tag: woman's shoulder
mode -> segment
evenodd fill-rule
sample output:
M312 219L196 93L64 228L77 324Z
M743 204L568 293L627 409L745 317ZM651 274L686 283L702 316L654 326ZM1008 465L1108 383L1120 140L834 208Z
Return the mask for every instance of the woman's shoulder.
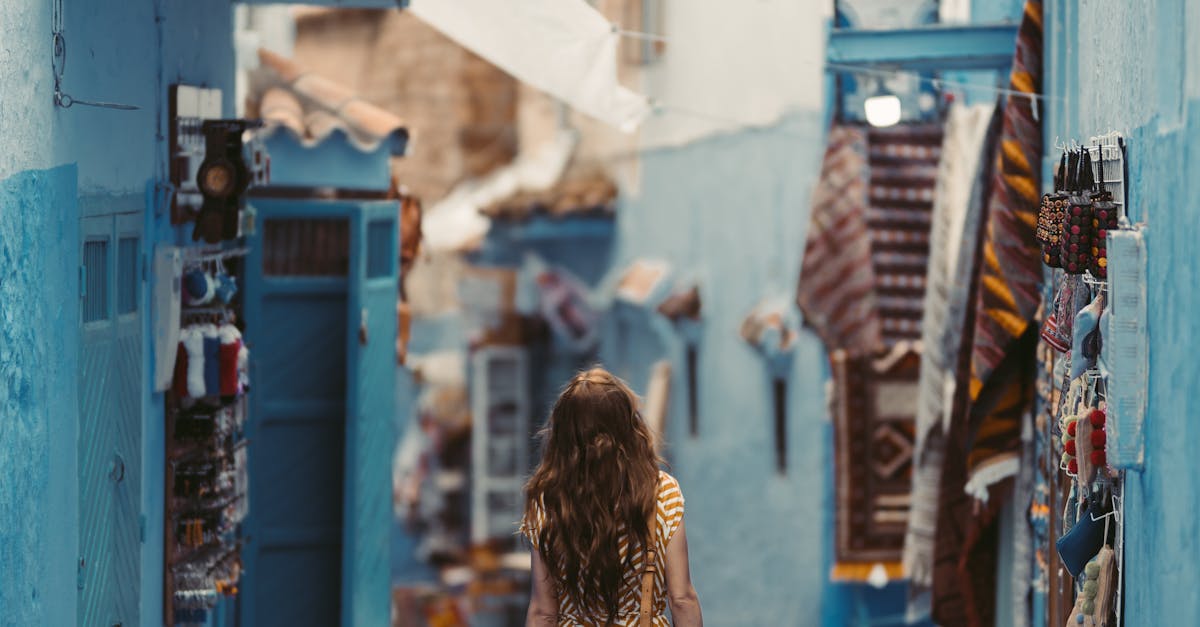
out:
M658 497L659 503L669 505L678 502L681 506L683 501L682 489L677 479L665 471L659 470L659 480Z
M659 488L657 500L657 510L659 518L659 534L664 545L671 539L682 522L684 511L684 497L678 480L670 474L660 470L659 477Z

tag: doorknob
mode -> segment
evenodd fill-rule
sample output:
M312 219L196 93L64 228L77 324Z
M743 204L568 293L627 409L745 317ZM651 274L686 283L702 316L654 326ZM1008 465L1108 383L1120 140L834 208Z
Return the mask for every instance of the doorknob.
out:
M115 454L112 463L111 461L109 476L113 482L118 483L123 480L125 473L125 463L123 459L119 454Z

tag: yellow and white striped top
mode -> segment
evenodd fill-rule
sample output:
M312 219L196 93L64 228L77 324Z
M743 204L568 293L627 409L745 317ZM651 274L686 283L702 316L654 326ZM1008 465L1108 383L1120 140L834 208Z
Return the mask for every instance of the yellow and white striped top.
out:
M664 615L667 597L665 574L665 548L684 519L684 499L677 479L665 472L660 470L657 503L657 554L658 568L655 576L653 624L657 627L670 627ZM638 620L643 555L640 549L634 555L630 566L624 575L618 612L614 625L622 627L636 627ZM559 599L558 622L559 627L604 627L605 617L584 616L577 601L568 594ZM537 537L544 520L544 511L536 504L534 510L534 520L524 519L519 529L537 549ZM629 545L627 537L622 537L619 543L620 558L624 561Z

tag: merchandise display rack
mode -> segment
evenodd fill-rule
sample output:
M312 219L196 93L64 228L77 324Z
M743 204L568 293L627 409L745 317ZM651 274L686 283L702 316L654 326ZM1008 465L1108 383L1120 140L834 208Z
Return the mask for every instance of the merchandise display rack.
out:
M246 425L249 408L240 331L229 330L226 335L236 338L232 368L234 394L228 393L226 354L221 356L221 390L206 389L203 396L194 395L196 380L188 380L188 351L181 336L172 385L165 394L164 543L163 623L168 626L207 625L220 599L236 597L241 570L241 523L249 510ZM212 248L192 248L184 251L184 284L192 273L200 272L210 279L215 274L235 285L241 260L250 250L236 245ZM230 296L225 302L219 298L182 304L179 322L181 329L222 325L230 329L241 318L242 298ZM226 261L234 271L226 274Z

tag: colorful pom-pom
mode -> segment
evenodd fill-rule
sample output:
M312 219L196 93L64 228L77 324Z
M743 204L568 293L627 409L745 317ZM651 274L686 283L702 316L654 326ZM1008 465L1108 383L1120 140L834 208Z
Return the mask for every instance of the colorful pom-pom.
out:
M1066 429L1066 433L1071 437L1075 437L1076 433L1077 420L1071 419L1068 423Z
M1094 430L1090 436L1092 446L1098 449L1104 448L1106 443L1106 433L1102 430Z
M1091 614L1094 610L1095 605L1093 599L1086 599L1082 605L1082 609L1085 614Z
M1068 474L1078 474L1078 465L1077 460L1073 459L1069 459L1067 467Z
M1100 566L1097 562L1093 560L1085 566L1085 571L1086 575L1090 578L1096 578L1099 574Z
M1089 415L1089 419L1093 427L1101 428L1104 426L1105 418L1105 413L1098 409L1093 409Z
M1090 599L1094 598L1096 596L1098 589L1098 582L1094 580L1090 580L1083 584L1083 591L1086 597Z
M1075 440L1068 440L1064 445L1064 449L1067 454L1073 456L1077 455L1077 449Z
M1091 452L1090 459L1093 465L1098 466L1106 466L1106 455L1104 450L1095 450Z

